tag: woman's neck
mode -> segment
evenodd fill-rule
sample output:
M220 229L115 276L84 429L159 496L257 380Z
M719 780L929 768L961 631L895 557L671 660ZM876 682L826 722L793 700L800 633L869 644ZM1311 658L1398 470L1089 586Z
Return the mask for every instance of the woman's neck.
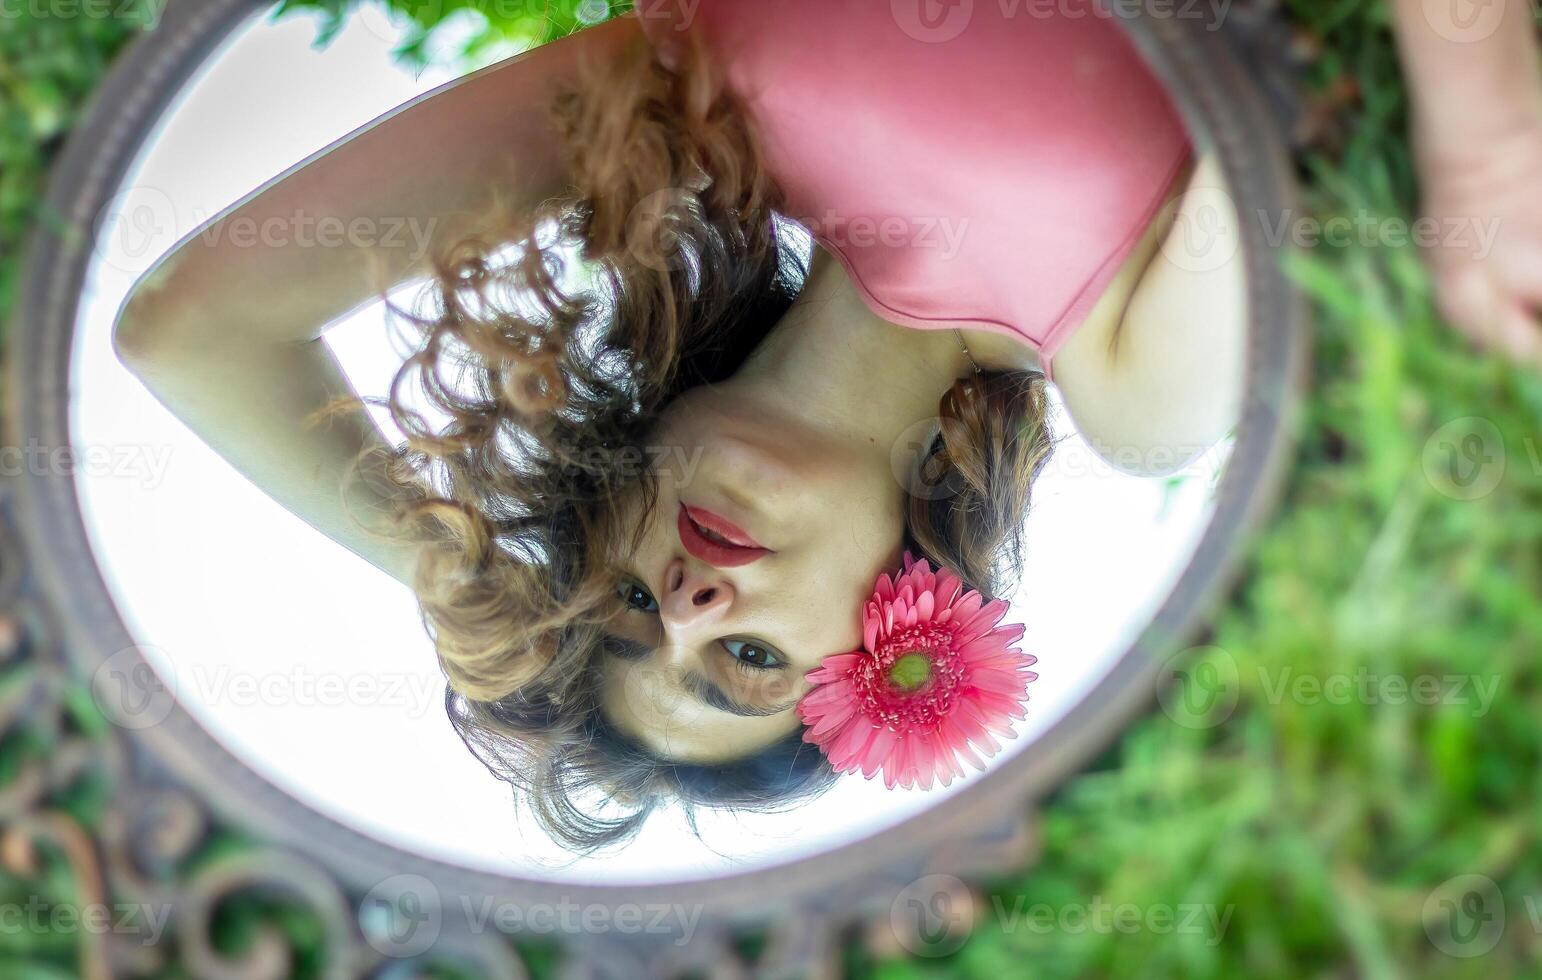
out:
M842 266L822 249L816 248L804 287L791 308L726 384L750 398L770 398L807 416L813 423L860 445L864 444L887 453L908 427L937 416L939 400L956 381L974 371L953 330L914 330L885 321L866 305Z

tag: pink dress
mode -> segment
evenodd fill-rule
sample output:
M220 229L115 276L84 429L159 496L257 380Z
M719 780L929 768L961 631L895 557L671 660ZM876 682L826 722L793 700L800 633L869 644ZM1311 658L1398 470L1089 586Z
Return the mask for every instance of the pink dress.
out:
M1047 374L1054 355L1096 302L1167 197L1190 155L1190 143L1177 112L1116 24L1089 2L1019 0L701 0L690 16L688 4L639 0L636 13L649 37L664 50L687 29L699 29L750 106L773 174L787 195L789 212L841 261L870 307L887 320L915 328L971 327L1013 335L1037 350Z

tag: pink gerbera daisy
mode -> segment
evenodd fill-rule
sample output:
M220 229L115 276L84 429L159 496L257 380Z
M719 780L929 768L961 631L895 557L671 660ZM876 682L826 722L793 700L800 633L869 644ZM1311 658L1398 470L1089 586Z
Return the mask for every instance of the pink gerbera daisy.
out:
M802 698L797 709L807 727L802 738L820 747L838 773L859 770L869 779L881 768L887 786L931 788L934 776L944 787L963 774L960 756L978 769L1001 748L995 736L1014 737L1010 719L1023 719L1027 685L1038 676L1027 668L1037 660L1014 647L1024 631L1021 625L997 626L1009 607L1003 599L984 603L978 591L966 590L958 576L946 569L936 571L907 553L900 576L881 575L863 611L863 647L827 658L806 676L817 686Z

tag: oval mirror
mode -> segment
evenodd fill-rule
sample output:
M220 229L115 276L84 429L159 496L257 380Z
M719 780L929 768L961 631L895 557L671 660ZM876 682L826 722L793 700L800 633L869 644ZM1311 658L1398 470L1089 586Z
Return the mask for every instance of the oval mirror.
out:
M28 480L22 516L51 606L76 627L71 651L127 738L234 819L311 856L355 886L407 869L449 892L562 893L803 896L1005 825L1146 708L1269 500L1305 341L1275 250L1241 214L1280 212L1291 198L1274 124L1221 36L1183 19L1075 2L1032 16L1000 5L645 4L623 14L584 0L544 27L513 18L500 46L471 45L486 21L453 18L423 41L410 24L366 6L320 42L314 15L224 0L172 5L101 96L54 194L80 235L47 234L35 253L11 354L14 434L41 453L70 446L74 466Z

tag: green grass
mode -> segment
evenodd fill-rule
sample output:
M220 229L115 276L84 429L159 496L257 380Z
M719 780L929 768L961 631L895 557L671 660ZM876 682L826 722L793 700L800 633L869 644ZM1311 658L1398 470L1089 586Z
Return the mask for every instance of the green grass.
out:
M1044 856L1030 873L994 883L993 896L1054 906L1098 896L1144 909L1187 902L1234 912L1218 944L1213 934L1009 932L991 920L946 964L883 964L880 977L1005 975L1018 963L1043 976L1527 976L1541 974L1542 944L1527 903L1542 903L1542 808L1538 799L1542 552L1542 379L1474 352L1433 314L1426 278L1412 249L1351 247L1314 250L1291 269L1315 305L1314 381L1284 504L1253 555L1244 582L1213 625L1214 662L1237 669L1241 700L1222 724L1188 728L1157 712L1130 730L1098 766L1065 786L1043 813ZM1332 11L1301 2L1292 15L1308 31L1332 23L1314 81L1322 85L1347 72L1362 94L1342 145L1301 160L1312 214L1408 216L1416 201L1396 61L1378 4L1338 4ZM1425 915L1432 893L1450 878L1484 874L1502 889L1509 923L1488 955L1460 959L1436 947L1443 919ZM1504 477L1486 497L1464 501L1442 493L1440 441L1429 450L1437 481L1426 475L1426 443L1447 422L1472 417L1489 420L1503 439ZM1279 694L1287 670L1304 677L1457 678L1498 687L1493 705L1398 703L1397 687L1345 704Z
M989 884L973 933L957 952L933 959L899 959L855 939L844 958L853 974L881 978L1042 976L1305 977L1502 977L1542 975L1542 869L1539 741L1542 737L1542 379L1475 352L1435 316L1417 254L1406 248L1356 246L1313 250L1290 269L1313 300L1316 324L1312 387L1283 506L1247 561L1245 576L1208 637L1211 667L1236 674L1241 696L1229 716L1176 721L1156 709L1050 801L1041 815L1042 853L1033 869ZM1404 135L1403 92L1381 5L1362 0L1326 4L1297 0L1290 15L1322 44L1312 83L1323 90L1349 77L1358 91L1338 141L1299 160L1313 215L1410 216L1417 193ZM40 178L93 84L132 28L118 23L23 19L0 31L0 298L10 304L20 232L33 219ZM1498 686L1486 712L1471 702L1397 703L1395 688L1340 704L1281 686L1293 678L1322 680L1362 673L1396 683L1428 676ZM1465 874L1491 878L1502 894L1507 924L1484 956L1459 957L1488 943L1451 946L1443 884ZM72 939L0 930L0 976L70 976ZM1447 446L1491 455L1505 470L1493 490L1471 501L1449 494ZM0 877L0 901L30 893L70 900L74 883L55 861L30 878ZM1132 918L1033 929L1029 923L1096 909L1094 896ZM38 748L14 738L0 746L0 779ZM1492 423L1488 444L1467 440L1476 422L1435 433L1462 418ZM1202 913L1189 929L1164 926L1162 910ZM287 917L251 904L227 914L284 923ZM251 926L226 923L235 943Z

